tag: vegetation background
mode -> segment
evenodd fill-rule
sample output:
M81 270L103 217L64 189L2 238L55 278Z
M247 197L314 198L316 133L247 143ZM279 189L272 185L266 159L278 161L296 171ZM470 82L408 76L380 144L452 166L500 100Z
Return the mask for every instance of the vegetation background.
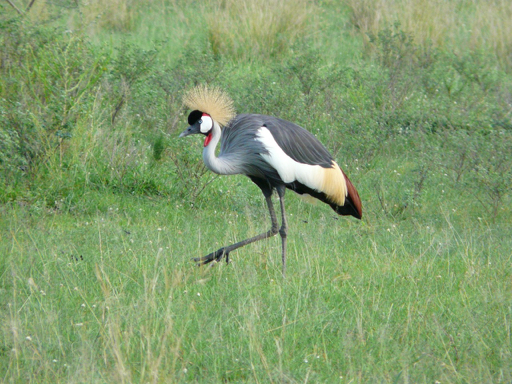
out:
M0 2L0 380L7 383L182 382L468 383L512 381L512 203L512 2L504 0L316 0L147 0L12 0ZM203 168L200 140L176 138L186 126L187 112L181 104L182 93L199 82L219 85L232 96L239 112L270 114L293 121L313 132L328 147L360 192L364 213L363 221L338 217L325 205L312 206L287 194L290 229L288 275L282 279L278 238L250 245L233 254L231 264L197 269L189 259L269 228L266 210L259 190L243 176L217 177Z

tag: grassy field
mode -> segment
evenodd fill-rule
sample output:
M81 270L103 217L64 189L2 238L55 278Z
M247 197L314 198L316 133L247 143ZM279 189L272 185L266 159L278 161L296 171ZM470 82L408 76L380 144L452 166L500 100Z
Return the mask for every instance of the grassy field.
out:
M232 263L198 270L188 259L264 229L263 204L254 204L261 210L239 214L226 209L223 213L203 207L199 210L175 206L166 201L100 195L89 199L105 205L92 215L64 215L9 208L1 210L8 228L3 228L2 253L9 256L3 261L2 370L5 382L163 382L174 381L211 382L345 382L356 381L413 382L507 382L510 378L511 281L510 268L510 239L505 230L476 221L455 227L450 209L439 213L439 222L369 223L339 222L329 211L310 207L290 197L290 238L288 276L282 279L278 238L256 244L234 254Z
M270 383L503 383L512 382L512 68L508 43L510 10L508 2L461 1L433 3L420 0L379 2L359 1L271 1L263 4L262 0L192 2L164 0L141 3L134 0L47 3L12 0L19 12L7 3L0 3L0 170L0 352L0 381L10 383L199 382ZM306 203L292 193L286 195L289 230L287 276L281 276L280 237L251 244L231 254L231 262L198 269L190 259L269 229L270 223L262 194L245 176L217 177L202 166L200 140L176 138L186 126L186 114L180 96L194 84L207 82L224 88L233 97L238 111L271 114L302 124L324 142L358 189L363 202L363 221L337 216L327 205Z

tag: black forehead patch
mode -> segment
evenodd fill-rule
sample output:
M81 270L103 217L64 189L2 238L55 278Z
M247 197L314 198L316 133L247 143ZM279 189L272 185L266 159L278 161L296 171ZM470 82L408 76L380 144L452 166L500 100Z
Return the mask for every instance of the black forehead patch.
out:
M188 117L188 121L189 125L193 125L194 124L201 118L203 114L202 112L198 110L195 110L191 112Z

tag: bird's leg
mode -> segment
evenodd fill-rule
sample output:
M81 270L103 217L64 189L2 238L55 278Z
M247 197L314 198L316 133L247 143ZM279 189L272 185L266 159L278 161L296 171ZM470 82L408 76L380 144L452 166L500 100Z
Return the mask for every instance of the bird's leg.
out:
M282 241L282 262L283 264L282 269L282 273L285 277L286 267L286 256L287 234L287 229L288 227L285 213L284 198L285 189L283 188L278 190L282 219L282 225L279 231Z
M253 237L243 240L237 243L233 244L229 246L223 247L214 252L202 257L192 259L200 265L204 265L209 263L213 261L218 261L225 257L227 262L229 261L229 253L234 250L241 247L256 241L271 237L278 233L278 224L276 215L270 195L265 194L265 197L269 211L272 223L272 226L270 230Z

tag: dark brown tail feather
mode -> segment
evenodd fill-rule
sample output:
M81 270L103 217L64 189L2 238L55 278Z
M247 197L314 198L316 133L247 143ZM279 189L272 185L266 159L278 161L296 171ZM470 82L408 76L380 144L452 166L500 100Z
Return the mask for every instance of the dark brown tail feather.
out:
M345 204L342 206L330 205L338 214L343 215L352 215L358 219L362 219L362 204L358 193L356 189L347 176L342 172L346 182L348 195L345 200Z

